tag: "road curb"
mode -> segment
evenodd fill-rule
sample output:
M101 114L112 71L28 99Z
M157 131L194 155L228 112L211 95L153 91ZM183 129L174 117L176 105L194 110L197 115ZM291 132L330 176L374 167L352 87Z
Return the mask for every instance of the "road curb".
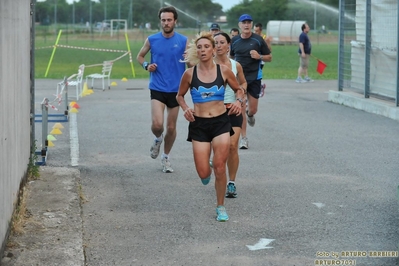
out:
M39 179L29 182L26 186L26 207L29 217L24 227L24 233L19 235L11 235L8 241L9 244L5 251L5 255L0 264L5 266L32 265L84 265L83 236L82 227L80 192L80 173L77 169L61 167L41 167Z

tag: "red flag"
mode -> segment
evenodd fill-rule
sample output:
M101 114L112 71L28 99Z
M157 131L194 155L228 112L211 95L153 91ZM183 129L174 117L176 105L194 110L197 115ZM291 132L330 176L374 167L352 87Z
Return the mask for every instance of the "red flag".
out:
M321 75L322 75L324 71L327 66L325 63L319 60L318 59L317 72Z

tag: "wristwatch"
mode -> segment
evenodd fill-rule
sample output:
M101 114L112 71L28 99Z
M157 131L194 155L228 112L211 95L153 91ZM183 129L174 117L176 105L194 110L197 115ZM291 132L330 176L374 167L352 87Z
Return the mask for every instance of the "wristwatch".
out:
M244 102L242 98L241 98L238 98L235 100L239 101L242 105Z
M146 70L148 70L148 67L149 63L148 62L144 62L142 65L142 67Z
M260 60L263 60L263 55L260 55Z

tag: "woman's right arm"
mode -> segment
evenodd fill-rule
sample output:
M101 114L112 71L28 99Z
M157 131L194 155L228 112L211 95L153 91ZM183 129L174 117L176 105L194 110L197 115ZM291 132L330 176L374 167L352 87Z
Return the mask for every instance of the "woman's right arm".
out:
M178 92L176 98L178 103L184 112L184 116L188 121L193 122L194 120L193 112L194 114L194 109L190 109L186 102L185 101L184 97L188 90L189 90L191 78L192 76L192 68L188 68L184 73L181 79Z

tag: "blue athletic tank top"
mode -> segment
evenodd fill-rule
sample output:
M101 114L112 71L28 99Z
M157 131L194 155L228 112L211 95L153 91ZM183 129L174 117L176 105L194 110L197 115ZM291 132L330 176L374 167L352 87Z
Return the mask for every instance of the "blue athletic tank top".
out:
M159 32L148 37L150 45L151 59L151 63L157 63L157 70L154 72L150 72L150 77L149 88L153 90L164 92L177 92L179 88L180 80L186 68L185 63L181 61L186 48L187 41L187 37L176 32L174 32L173 36L169 38L164 37L161 32Z
M199 80L197 76L197 66L194 66L193 70L193 74L191 83L190 92L192 99L193 103L203 103L213 101L223 101L225 92L225 81L223 80L220 68L220 65L217 64L217 76L214 82L209 83L205 83Z

